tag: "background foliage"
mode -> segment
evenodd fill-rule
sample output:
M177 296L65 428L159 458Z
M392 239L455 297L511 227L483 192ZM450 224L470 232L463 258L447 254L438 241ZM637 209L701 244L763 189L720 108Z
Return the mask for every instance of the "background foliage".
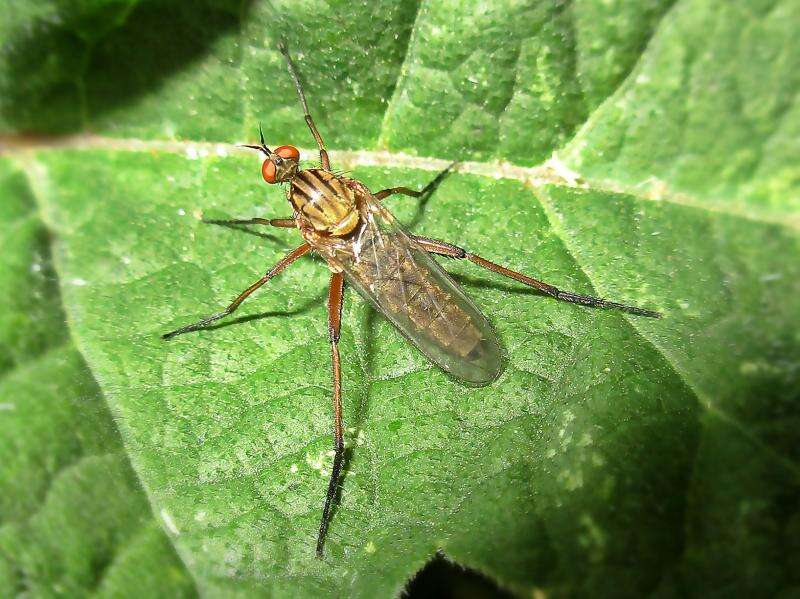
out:
M674 596L742 593L767 597L799 591L800 533L798 270L800 7L793 1L566 2L192 2L65 0L2 4L0 71L0 126L7 134L92 132L95 136L33 146L24 137L0 164L2 235L0 322L0 479L0 586L4 594L147 594L384 596L395 592L438 550L520 594ZM163 344L158 334L218 308L299 241L290 231L254 235L203 226L198 217L286 215L280 191L259 186L256 158L197 143L250 141L260 119L270 142L311 146L275 41L284 34L295 52L318 123L330 147L372 188L428 182L444 158L474 161L446 178L427 203L391 200L399 218L423 234L446 238L563 287L660 309L666 318L653 321L559 304L461 264L446 262L498 328L509 355L504 377L486 389L467 389L431 367L357 297L347 296L342 346L350 459L324 562L313 559L314 532L330 459L329 369L324 305L325 267L317 260L303 260L243 308L239 322ZM375 150L419 156L397 167Z

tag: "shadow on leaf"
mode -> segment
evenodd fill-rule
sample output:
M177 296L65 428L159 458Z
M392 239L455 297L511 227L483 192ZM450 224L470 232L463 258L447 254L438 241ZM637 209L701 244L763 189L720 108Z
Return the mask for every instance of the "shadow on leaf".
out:
M79 3L84 10L68 14L57 13L14 30L3 45L1 62L9 66L0 93L0 111L7 127L20 132L37 133L71 133L87 126L89 120L118 109L155 90L168 79L208 54L219 37L240 27L253 2L203 0L199 2L139 2Z
M205 327L203 330L215 330L225 328L231 326L272 317L289 317L303 314L307 312L324 301L327 294L318 294L296 308L288 310L276 310L242 316L219 324Z

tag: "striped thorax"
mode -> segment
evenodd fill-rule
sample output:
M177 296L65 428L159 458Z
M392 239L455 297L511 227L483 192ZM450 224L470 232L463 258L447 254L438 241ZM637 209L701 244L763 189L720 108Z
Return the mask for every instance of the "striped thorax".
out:
M289 199L299 217L316 232L325 235L342 236L352 232L360 220L354 191L329 171L322 169L306 169L296 173L290 180Z

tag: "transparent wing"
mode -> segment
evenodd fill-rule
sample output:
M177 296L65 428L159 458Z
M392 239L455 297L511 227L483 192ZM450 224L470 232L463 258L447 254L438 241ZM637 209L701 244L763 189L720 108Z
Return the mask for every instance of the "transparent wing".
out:
M466 294L426 251L410 238L390 213L365 189L359 196L359 206L362 218L357 230L346 239L330 239L316 246L330 264L344 272L348 284L369 301L410 341L443 370L466 382L485 384L497 378L502 368L502 353L496 336L490 324Z

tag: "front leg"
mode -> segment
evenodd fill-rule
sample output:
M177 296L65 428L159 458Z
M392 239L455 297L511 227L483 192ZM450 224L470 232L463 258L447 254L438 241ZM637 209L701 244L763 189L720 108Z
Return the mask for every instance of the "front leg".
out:
M295 85L304 113L305 120L319 148L321 165L326 170L330 170L330 166L329 157L322 138L318 130L310 113L307 102L297 70L290 56L285 43L282 39L278 45L280 51L284 56L292 79Z

